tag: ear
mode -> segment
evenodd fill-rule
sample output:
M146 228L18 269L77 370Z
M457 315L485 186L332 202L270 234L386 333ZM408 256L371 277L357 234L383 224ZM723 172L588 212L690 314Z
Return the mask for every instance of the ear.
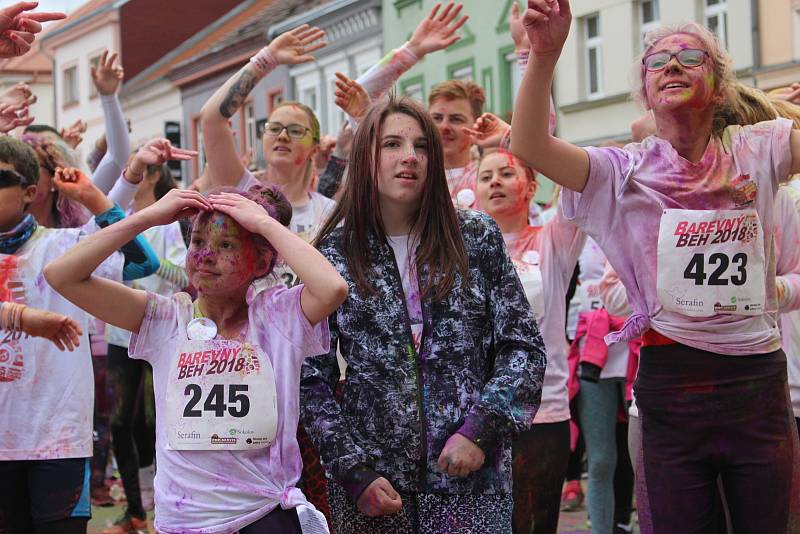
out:
M29 185L24 189L23 196L23 201L27 204L31 204L36 196L37 189L37 185Z
M535 195L538 188L538 183L535 178L531 180L530 179L526 193L526 197L529 202L533 199Z
M256 261L255 270L255 274L256 278L260 278L269 274L268 267L272 260L272 256L259 256ZM274 270L274 264L273 267Z

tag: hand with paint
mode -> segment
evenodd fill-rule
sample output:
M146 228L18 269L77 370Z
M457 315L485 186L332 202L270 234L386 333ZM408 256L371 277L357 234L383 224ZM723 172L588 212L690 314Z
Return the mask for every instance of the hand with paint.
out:
M509 17L509 25L511 36L517 52L522 51L528 51L531 46L530 40L523 24L519 5L516 0L515 0L512 6Z
M32 124L35 118L27 115L29 111L27 106L19 108L11 104L0 104L0 132L7 133L19 126L26 126Z
M262 235L264 232L264 225L275 224L281 225L277 220L273 219L265 209L257 203L238 194L234 193L219 193L210 195L208 199L212 208L221 212L231 217L246 230L252 233Z
M453 476L464 477L477 470L482 466L485 460L484 452L473 442L463 435L456 433L451 436L447 441L440 455L437 465L442 472Z
M272 41L267 48L274 59L278 64L294 65L309 62L315 60L311 53L326 46L325 41L315 42L325 36L324 31L316 27L304 24L288 32L282 34Z
M560 54L562 48L568 35L571 23L571 12L568 0L529 0L527 9L523 17L522 22L531 44L530 48L532 53L539 54Z
M63 139L70 147L74 149L81 143L83 139L82 135L86 132L88 126L86 122L78 119L70 126L61 130L60 134Z
M386 478L380 477L373 481L360 495L357 500L356 505L359 511L366 516L375 517L393 514L399 512L402 507L402 501L401 497L395 490Z
M341 159L348 159L352 149L354 134L353 130L348 121L342 122L342 124L337 135L337 140L333 155Z
M197 191L176 188L171 190L155 203L138 212L133 216L145 220L148 227L167 225L175 221L193 216L203 211L209 211L213 209L210 201Z
M50 340L61 351L67 350L71 352L80 345L80 338L82 331L78 323L70 317L44 310L29 307L25 307L22 312L20 328L25 333L34 337L40 337Z
M67 167L57 167L53 177L53 184L60 194L85 206L92 214L96 216L105 212L113 206L113 204L102 191L97 188L88 177L77 168Z
M114 95L118 91L124 76L124 71L122 67L114 64L119 54L114 53L109 56L108 50L105 50L100 57L97 66L91 66L91 74L93 82L99 94L104 95Z
M327 135L323 135L320 140L319 147L319 151L315 157L315 168L322 172L336 147L337 140L333 136ZM312 190L316 190L316 188L312 188Z
M454 34L468 20L468 16L457 18L463 7L461 3L455 4L450 1L440 14L441 3L437 3L426 18L422 20L415 30L408 44L409 49L420 59L429 53L445 49L459 40L460 36Z
M464 131L473 138L473 143L483 148L492 148L499 147L503 136L511 129L510 125L495 115L487 112L480 116L471 128L464 127Z
M0 94L0 104L4 104L14 106L15 109L20 110L36 103L37 99L36 95L33 95L29 85L23 82L20 82Z
M365 89L356 81L351 79L341 72L336 72L335 89L334 93L336 105L351 117L357 120L361 119L366 113L371 103L370 97Z
M42 31L41 22L64 19L66 14L58 12L29 12L38 6L38 2L19 2L11 6L0 9L0 58L9 58L23 55L28 52L35 38L35 34Z

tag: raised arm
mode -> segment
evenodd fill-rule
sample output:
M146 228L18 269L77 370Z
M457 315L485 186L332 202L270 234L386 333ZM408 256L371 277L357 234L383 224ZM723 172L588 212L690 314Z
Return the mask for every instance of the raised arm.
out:
M314 325L323 320L335 310L345 300L348 291L347 284L330 263L324 258L320 252L274 219L258 204L235 193L222 193L209 196L212 207L230 216L248 231L259 234L269 241L279 254L303 282L305 287L301 297L301 306L309 322Z
M468 16L458 17L463 7L461 3L455 4L450 1L440 13L441 3L437 3L428 15L419 24L412 35L411 39L399 48L392 50L377 63L356 80L367 92L371 100L379 99L388 92L402 74L410 69L427 54L445 49L459 40L460 36L454 34L468 20Z
M92 274L107 257L150 227L166 224L201 211L211 209L210 203L199 192L173 189L158 202L139 212L81 240L76 246L45 267L44 276L52 287L77 306L103 321L135 333L139 332L147 301L146 292L130 288L120 283L92 276Z
M61 351L67 350L71 352L80 345L80 338L82 331L79 324L75 320L64 315L12 302L0 302L0 330L22 332L28 336L48 339Z
M127 165L130 152L130 143L128 129L117 95L124 73L122 67L113 65L117 58L116 52L110 55L107 50L102 54L96 67L92 66L91 73L93 82L99 94L104 114L106 142L106 151L92 176L92 180L104 193L108 194ZM124 210L128 205L119 204Z
M531 56L516 100L512 123L511 149L514 154L555 182L575 191L582 192L588 178L589 160L585 150L552 136L549 132L550 118L550 100L555 67L570 28L571 14L568 0L531 0L522 20L531 43Z
M200 111L204 146L214 186L236 186L240 181L245 170L235 144L234 136L228 121L240 108L249 94L258 82L280 64L292 65L312 61L314 57L308 54L325 46L324 42L315 42L324 36L324 32L316 27L303 25L293 30L282 34L265 47L213 94Z

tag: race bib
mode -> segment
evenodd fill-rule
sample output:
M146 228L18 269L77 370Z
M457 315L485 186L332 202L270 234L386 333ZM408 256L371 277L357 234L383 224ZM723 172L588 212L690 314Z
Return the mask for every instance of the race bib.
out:
M664 309L694 317L708 317L720 314L759 315L764 312L766 297L764 243L763 232L756 210L690 210L668 209L662 213L659 233L657 267L657 294Z
M524 289L527 298L531 306L537 321L540 322L544 316L544 304L543 281L540 266L540 261L538 252L530 250L525 253L519 261L512 260Z
M242 450L268 447L275 438L277 427L277 404L274 374L270 361L259 347L231 340L188 340L179 345L178 355L170 369L166 400L169 448L176 450Z

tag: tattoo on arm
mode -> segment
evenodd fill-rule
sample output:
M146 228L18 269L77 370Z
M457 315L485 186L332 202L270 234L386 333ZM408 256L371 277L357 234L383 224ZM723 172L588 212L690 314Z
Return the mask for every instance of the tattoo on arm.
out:
M259 77L248 70L244 70L236 81L233 83L224 99L220 105L219 112L224 118L228 119L234 115L237 110L241 107L245 99L259 81Z

